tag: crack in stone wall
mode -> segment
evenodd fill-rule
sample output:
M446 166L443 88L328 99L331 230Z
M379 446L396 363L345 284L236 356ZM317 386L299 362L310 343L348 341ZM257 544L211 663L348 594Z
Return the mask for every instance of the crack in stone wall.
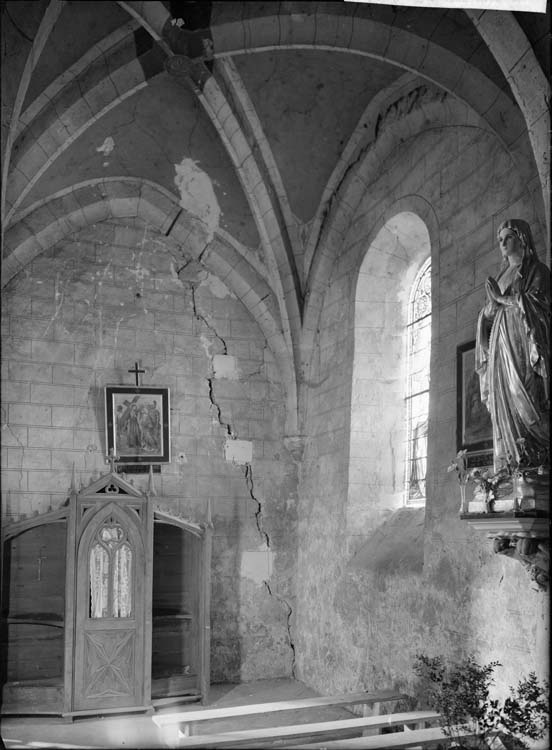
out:
M325 230L325 226L341 191L343 185L349 176L362 162L367 155L376 145L382 134L383 130L396 123L416 109L423 108L423 104L430 104L434 102L444 102L448 96L446 92L436 91L426 86L419 86L397 99L378 115L374 129L373 138L360 147L354 159L349 162L343 172L338 182L335 186L323 209L318 229L316 241L317 247Z
M270 537L263 525L263 509L261 500L256 495L252 466L250 462L246 462L244 472L246 486L250 497L256 505L255 522L257 530L270 555L271 549ZM291 630L291 617L294 611L288 601L273 591L267 579L262 581L269 595L285 606L286 610L286 636L291 652L291 676L295 679L296 663L296 652ZM211 377L207 378L210 402L216 411L218 422L224 430L228 437L235 439L235 434L230 423L224 421L220 405L216 401L214 390L214 374L213 359L211 356ZM223 346L223 355L229 355L226 343L216 330L203 315L199 312L195 295L195 285L191 283L193 315L197 320L202 322L213 333ZM261 372L262 365L257 372L249 373L248 377Z
M266 545L268 551L271 549L269 536L263 527L262 512L262 504L255 494L253 474L251 464L247 463L245 469L245 478L250 497L256 503L257 507L255 514L255 519L257 528L260 535ZM286 607L286 632L289 645L292 653L291 668L291 672L292 678L295 678L296 660L295 646L291 631L291 617L293 613L293 609L287 600L274 592L266 578L263 583L269 595L281 603Z
M8 420L8 415L4 406L0 407L2 415L2 431L7 430L21 449L21 458L19 468L19 475L18 479L19 485L19 490L23 489L23 482L24 478L23 469L25 457L26 447L22 442L17 434L13 429ZM7 507L9 508L10 503Z
M217 418L219 423L224 429L227 435L232 438L235 438L231 425L222 419L222 414L221 409L219 405L215 400L213 384L213 378L207 378L209 392L209 396L210 402L215 409L217 414Z
M223 427L226 434L231 438L235 438L236 436L232 428L231 424L223 420L221 408L216 400L214 392L214 370L211 356L210 367L211 377L207 378L209 399L216 412L219 424ZM194 283L189 283L191 294L193 313L195 319L203 323L214 335L221 343L223 348L223 354L227 356L228 352L227 345L225 341L218 333L212 324L208 321L204 315L199 312L196 299L196 287ZM183 270L190 261L187 262L177 273Z
M290 620L293 613L293 610L288 601L279 595L273 592L268 582L265 579L264 584L270 596L282 603L286 608L287 612L286 619L286 627L289 644L292 653L291 674L292 678L296 677L295 671L296 667L296 656L295 645L292 637Z
M257 509L255 513L255 519L257 528L261 537L266 544L267 548L270 549L270 540L268 534L263 528L262 515L262 505L260 501L256 496L254 492L254 485L252 467L250 463L245 464L245 478L248 491L251 498L257 505Z
M196 288L194 283L190 283L192 298L193 313L195 318L203 323L215 336L221 343L223 347L223 354L227 355L228 353L227 345L224 339L220 336L216 330L202 314L198 311L197 306L195 292Z

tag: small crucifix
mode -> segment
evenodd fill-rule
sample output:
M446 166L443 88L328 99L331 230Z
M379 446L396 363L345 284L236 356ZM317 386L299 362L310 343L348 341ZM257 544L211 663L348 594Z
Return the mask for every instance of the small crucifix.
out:
M40 581L41 579L41 575L42 561L47 559L47 556L43 555L42 551L45 547L41 547L38 558L37 559L37 580Z
M139 369L141 365L141 361L139 362L135 362L135 365L133 369L128 370L129 373L134 373L136 381L136 386L138 387L141 385L139 381L139 374L144 373L147 371L144 369Z

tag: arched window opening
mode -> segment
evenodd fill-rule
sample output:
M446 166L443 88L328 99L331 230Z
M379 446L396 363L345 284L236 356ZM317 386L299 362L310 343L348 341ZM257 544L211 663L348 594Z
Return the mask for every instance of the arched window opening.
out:
M390 217L373 236L360 262L354 300L354 351L353 355L350 409L347 504L346 521L352 544L357 545L364 534L371 534L390 513L405 509L405 466L408 461L405 420L405 401L407 376L406 337L413 288L417 286L418 274L431 255L430 230L421 215L411 210L401 210L394 214L390 211ZM423 502L414 501L410 505L423 507ZM420 203L420 211L426 208Z
M431 346L431 262L429 258L420 269L413 284L409 302L407 332L407 375L406 398L407 439L406 486L406 505L420 505L425 503L426 494L427 446L429 403L430 354Z

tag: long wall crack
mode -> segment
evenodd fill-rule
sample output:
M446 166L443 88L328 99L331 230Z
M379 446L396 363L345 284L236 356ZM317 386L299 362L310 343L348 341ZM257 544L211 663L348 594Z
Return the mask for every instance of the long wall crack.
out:
M227 435L232 438L235 438L231 425L222 419L222 414L221 409L219 405L216 401L214 396L213 377L207 378L209 393L209 398L212 405L215 409L217 414L217 418L219 423L224 429Z
M214 389L214 371L211 361L211 370L212 376L207 378L209 399L216 412L218 421L228 436L234 439L236 436L230 424L222 419L222 410L215 398ZM193 313L196 320L201 321L215 336L221 342L223 349L223 354L227 355L228 351L226 342L218 333L208 320L198 311L195 294L195 284L190 283Z
M196 302L195 293L195 284L190 284L192 297L193 314L196 319L204 323L206 327L210 330L221 343L223 347L223 354L227 356L228 352L227 345L224 339L218 334L216 330L202 314L198 311Z
M294 679L296 676L295 672L296 668L296 656L295 645L292 637L290 620L293 613L293 610L288 601L279 595L273 592L268 582L265 579L264 584L270 596L272 596L284 605L286 609L286 625L288 641L292 654L291 674Z
M270 539L263 527L262 512L262 505L260 501L256 496L254 490L254 484L251 464L247 463L245 466L245 479L249 494L252 500L256 503L257 507L255 514L255 519L257 528L262 539L266 544L267 548L270 549Z
M270 549L270 538L263 525L262 504L256 495L252 467L249 462L245 464L245 479L248 492L250 497L256 505L255 521L258 532L267 549ZM295 678L296 662L296 653L291 631L291 617L293 613L293 609L287 600L272 591L269 583L266 579L263 582L269 595L284 605L286 609L286 630L288 642L292 653L291 668L292 677ZM221 409L215 398L213 385L214 377L208 377L208 382L210 402L216 411L219 424L223 427L229 438L236 438L231 425L223 420ZM212 331L223 347L223 353L227 355L227 344L215 329L197 309L194 284L190 284L192 295L193 314L196 319L204 323L210 331Z

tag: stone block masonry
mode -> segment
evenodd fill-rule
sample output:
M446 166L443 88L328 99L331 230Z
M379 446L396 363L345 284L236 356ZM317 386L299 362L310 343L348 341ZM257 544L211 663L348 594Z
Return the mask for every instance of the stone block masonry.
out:
M77 482L85 485L108 469L105 458L104 386L135 383L128 371L138 360L146 370L141 384L171 387L171 460L155 478L157 501L165 510L202 522L210 499L215 531L212 598L213 626L212 680L290 676L294 657L288 629L288 611L293 605L293 581L296 551L289 482L281 482L282 470L296 486L296 466L282 444L285 399L276 368L265 365L266 340L240 301L212 280L207 270L195 285L173 278L172 265L181 252L178 246L138 220L112 220L81 230L38 257L8 284L3 293L3 316L9 335L3 340L4 378L2 383L3 453L2 509L4 521L62 506L68 495L74 466ZM263 575L251 577L251 564L260 546L265 547ZM133 475L135 486L146 488L147 475ZM276 541L267 547L273 533Z
M309 375L307 417L304 431L308 435L301 470L297 595L297 676L324 693L381 687L381 680L406 690L414 689L412 665L416 652L457 657L457 644L486 662L495 659L505 666L497 675L497 688L503 695L532 669L543 674L536 653L535 621L542 605L525 572L494 555L487 541L466 528L458 517L459 498L455 479L446 468L456 453L456 347L474 339L477 315L483 301L485 277L497 272L500 256L495 237L497 222L507 217L533 219L535 212L530 196L503 145L486 130L460 126L427 130L421 138L413 136L401 143L359 189L358 206L336 254L324 298ZM406 346L397 311L406 308L409 290L406 281L431 252L432 264L432 354L426 499L423 539L423 567L409 565L409 544L394 546L386 521L403 503L403 462L396 470L397 458L404 449L404 385L407 377L400 372ZM390 221L412 213L426 225L430 243L424 256L419 255L420 235L414 234L406 253L404 237L385 237ZM389 547L392 569L383 574L368 563L359 569L352 567L350 551L367 548L374 539ZM513 606L524 614L515 620L495 614ZM381 279L385 279L385 304L376 315L371 303L383 298ZM509 646L521 642L526 650L522 655ZM356 286L356 304L346 304ZM538 243L538 253L545 258L544 242ZM534 222L537 237L543 226ZM439 176L428 182L425 175ZM424 163L424 170L411 168Z

